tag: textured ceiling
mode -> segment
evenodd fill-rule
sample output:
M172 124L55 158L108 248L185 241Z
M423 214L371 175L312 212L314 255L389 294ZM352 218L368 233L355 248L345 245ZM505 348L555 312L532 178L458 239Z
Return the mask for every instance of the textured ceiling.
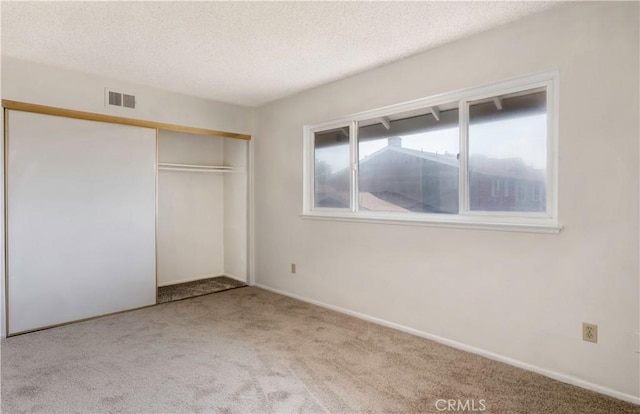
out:
M244 105L255 106L415 54L422 51L558 5L546 2L168 2L12 2L2 1L2 54L9 56L220 101Z

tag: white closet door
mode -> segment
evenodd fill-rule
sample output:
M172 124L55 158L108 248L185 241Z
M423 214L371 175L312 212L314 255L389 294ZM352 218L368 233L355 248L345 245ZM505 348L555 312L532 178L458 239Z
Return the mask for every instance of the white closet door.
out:
M9 110L7 166L8 308L9 334L153 304L156 300L155 261L155 130Z

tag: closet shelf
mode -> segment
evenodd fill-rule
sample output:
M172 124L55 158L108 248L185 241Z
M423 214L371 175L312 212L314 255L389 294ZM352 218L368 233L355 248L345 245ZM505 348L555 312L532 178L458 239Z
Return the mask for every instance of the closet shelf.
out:
M221 172L221 173L233 171L233 167L229 166L207 165L182 164L164 163L158 163L158 170L177 171L204 172Z

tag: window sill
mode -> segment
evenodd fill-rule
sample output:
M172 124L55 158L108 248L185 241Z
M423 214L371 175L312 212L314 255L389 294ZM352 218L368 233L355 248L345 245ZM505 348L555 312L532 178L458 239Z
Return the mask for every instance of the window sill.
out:
M468 216L455 216L455 219L439 218L435 219L429 218L410 217L406 218L397 217L366 216L359 214L358 215L345 213L325 212L310 212L301 214L301 219L323 220L349 222L370 223L392 225L418 226L476 230L501 231L531 233L552 234L559 234L563 227L558 224L550 223L549 220L530 220L500 219L492 216L491 220L480 220L476 217Z

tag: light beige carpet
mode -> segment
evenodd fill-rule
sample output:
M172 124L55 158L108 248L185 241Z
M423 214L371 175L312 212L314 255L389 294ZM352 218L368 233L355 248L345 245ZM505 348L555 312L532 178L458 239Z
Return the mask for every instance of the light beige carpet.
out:
M506 365L253 287L247 287L160 305L154 307L86 322L9 338L1 342L2 413L9 413L318 413L438 413L437 400L448 399L472 400L477 411L482 400L487 413L639 413L638 407Z

